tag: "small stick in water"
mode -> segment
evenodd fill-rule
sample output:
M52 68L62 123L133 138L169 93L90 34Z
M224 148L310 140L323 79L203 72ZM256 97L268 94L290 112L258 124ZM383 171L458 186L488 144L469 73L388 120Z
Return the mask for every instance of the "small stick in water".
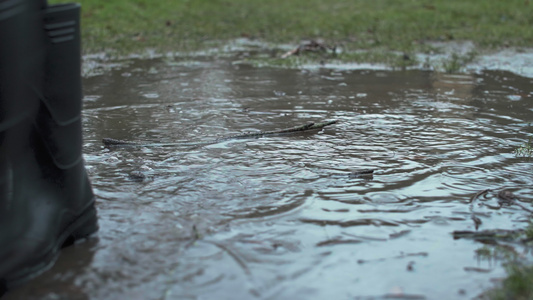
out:
M278 130L253 133L248 133L225 137L220 138L209 141L175 143L153 143L128 141L110 138L103 138L102 141L105 147L115 147L142 146L146 147L151 146L199 146L203 146L217 143L229 140L236 139L255 138L273 135L276 135L289 133L293 133L310 130L319 129L329 125L336 124L338 120L334 120L317 123L309 123L305 125L289 128Z

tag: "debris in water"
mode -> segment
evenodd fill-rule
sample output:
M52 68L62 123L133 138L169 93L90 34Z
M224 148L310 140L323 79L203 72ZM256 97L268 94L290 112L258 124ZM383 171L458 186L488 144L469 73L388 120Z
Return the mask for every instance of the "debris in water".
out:
M331 46L326 44L321 41L313 40L312 40L308 42L300 45L294 49L291 50L282 55L281 58L286 58L293 55L300 55L301 53L308 52L327 52L329 49L334 55L336 52L336 46Z
M463 238L472 239L479 241L493 241L500 240L511 241L515 240L525 232L522 229L516 230L492 229L494 230L470 231L454 231L453 234L454 239L459 239Z
M360 170L349 173L348 177L351 178L373 178L373 174L374 170L372 169L363 169L365 170Z
M130 173L128 177L130 180L138 182L141 182L147 179L147 175L141 171L134 171Z

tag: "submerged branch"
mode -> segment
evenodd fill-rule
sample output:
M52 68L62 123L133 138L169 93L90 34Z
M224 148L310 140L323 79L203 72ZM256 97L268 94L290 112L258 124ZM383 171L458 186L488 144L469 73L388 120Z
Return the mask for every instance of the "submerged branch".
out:
M477 231L482 223L480 218L476 216L474 209L477 198L478 199L482 196L486 197L487 193L492 192L496 193L497 198L499 206L494 207L489 205L485 203L481 203L478 205L483 205L493 209L500 209L505 206L508 207L515 205L524 211L533 214L533 210L520 203L518 198L509 190L505 188L498 189L500 190L486 189L478 192L472 196L469 202L469 207L471 218L473 221Z
M334 120L317 123L310 123L295 127L278 130L253 133L247 133L214 139L209 141L167 143L154 143L122 140L110 138L103 138L102 141L105 147L156 147L177 146L175 147L184 146L197 147L214 144L230 140L237 139L257 138L276 135L300 132L319 129L329 125L336 124L338 120Z
M474 209L474 205L475 201L478 197L482 196L488 193L492 189L486 189L484 190L479 192L474 195L470 200L470 207L471 219L473 220L475 227L476 231L482 223L481 219L475 215Z

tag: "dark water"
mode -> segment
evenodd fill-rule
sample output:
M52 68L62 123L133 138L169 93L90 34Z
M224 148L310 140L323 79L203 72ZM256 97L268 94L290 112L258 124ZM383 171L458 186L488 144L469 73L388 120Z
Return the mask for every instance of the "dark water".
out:
M399 299L470 299L493 285L492 281L505 275L500 258L479 255L480 251L496 247L465 239L453 239L453 230L475 230L468 201L478 191L508 187L530 208L533 197L533 161L516 157L511 151L533 135L529 122L533 122L533 79L495 71L469 75L446 75L421 71L354 71L323 69L303 70L256 68L224 59L180 62L163 60L131 61L123 68L85 79L84 119L85 157L96 195L101 228L96 238L65 250L54 269L11 294L11 299L380 299L395 296ZM164 142L203 140L250 131L280 129L335 118L339 123L314 132L249 140L230 141L195 149L161 148L103 149L100 140L106 137ZM529 215L518 207L474 207L482 223L479 229L525 229ZM373 177L351 178L348 173L363 169L375 169ZM530 259L529 250L519 244L510 244L517 256ZM138 170L147 176L143 182L129 176ZM484 201L497 203L494 195L489 193Z

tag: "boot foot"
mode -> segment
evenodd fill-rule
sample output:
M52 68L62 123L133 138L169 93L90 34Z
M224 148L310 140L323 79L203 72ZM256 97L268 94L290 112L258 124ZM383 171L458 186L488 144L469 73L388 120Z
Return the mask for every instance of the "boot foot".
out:
M67 227L61 236L58 240L59 241L63 240L60 248L67 247L75 243L88 237L92 234L98 231L97 214L94 205L92 205Z
M96 209L92 203L89 207L76 218L63 230L52 244L48 251L43 252L39 257L32 260L35 263L20 266L12 274L7 274L0 279L0 297L8 291L40 275L52 267L60 254L60 250L77 242L87 238L98 230Z

